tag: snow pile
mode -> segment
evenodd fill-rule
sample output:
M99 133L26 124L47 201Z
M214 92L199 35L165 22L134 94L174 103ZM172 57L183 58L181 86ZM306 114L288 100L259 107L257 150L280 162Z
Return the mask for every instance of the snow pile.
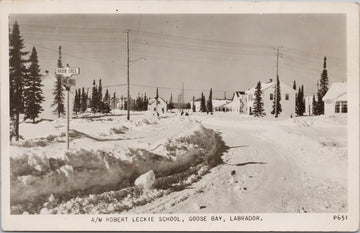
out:
M71 135L71 150L63 153L65 134L59 129L63 119L53 121L48 124L28 125L34 127L45 126L53 129L48 136L36 137L35 133L28 135L27 139L11 145L11 214L21 214L25 212L32 214L37 213L69 212L74 213L93 213L93 209L86 204L92 202L95 209L99 211L101 207L96 207L99 203L88 195L98 196L109 191L120 190L132 186L137 177L152 170L154 176L149 176L146 182L141 182L146 190L151 186L155 188L142 199L135 200L135 206L152 200L147 195L160 195L158 189L164 190L170 188L183 188L199 178L190 177L200 170L200 164L207 164L208 168L221 162L220 154L224 147L220 137L213 131L201 127L199 123L191 119L176 117L161 119L161 125L158 118L142 118L131 121L126 121L122 118L114 119L104 117L100 119L73 119ZM122 211L126 210L132 206L123 202L126 200L131 202L131 199L121 198L119 205ZM133 189L136 199L139 191ZM84 206L84 210L73 205ZM108 212L116 211L109 207Z
M135 181L135 185L138 186L142 187L144 189L150 189L151 187L155 182L155 175L153 171L154 170L150 170L150 171L138 177Z

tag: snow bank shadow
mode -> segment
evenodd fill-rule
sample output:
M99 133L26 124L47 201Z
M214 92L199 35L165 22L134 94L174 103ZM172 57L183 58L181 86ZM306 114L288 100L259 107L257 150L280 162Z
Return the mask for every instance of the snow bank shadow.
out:
M230 165L239 166L244 166L254 164L268 164L265 162L247 162L243 163L233 164Z

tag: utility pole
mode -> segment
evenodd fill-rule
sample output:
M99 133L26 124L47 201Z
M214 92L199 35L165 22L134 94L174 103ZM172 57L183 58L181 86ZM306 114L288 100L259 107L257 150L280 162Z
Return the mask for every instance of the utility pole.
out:
M278 82L278 78L279 74L278 72L279 60L280 52L279 54L279 49L283 47L281 46L276 48L277 53L276 68L276 74L275 91L274 97L275 103L275 118L279 117L278 116L278 110L277 95L279 83Z
M127 60L127 120L130 120L130 86L129 69L129 61L130 63L129 56L129 31L131 30L127 30Z

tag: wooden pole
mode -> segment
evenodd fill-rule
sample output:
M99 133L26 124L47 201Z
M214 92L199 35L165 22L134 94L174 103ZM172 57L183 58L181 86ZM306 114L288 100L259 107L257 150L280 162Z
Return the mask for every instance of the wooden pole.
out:
M130 63L129 58L129 29L127 32L127 120L130 120L130 86L129 69L129 61Z

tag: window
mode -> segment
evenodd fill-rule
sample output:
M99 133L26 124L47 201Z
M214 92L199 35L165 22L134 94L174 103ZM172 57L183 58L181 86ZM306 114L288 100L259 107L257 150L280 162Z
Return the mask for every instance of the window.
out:
M340 111L340 102L336 102L335 105L335 113L339 113Z
M270 100L273 100L273 93L270 93Z
M289 100L289 94L286 94L285 96L285 100Z
M343 113L347 113L347 103L348 102L344 101L342 102L341 103L341 112Z

